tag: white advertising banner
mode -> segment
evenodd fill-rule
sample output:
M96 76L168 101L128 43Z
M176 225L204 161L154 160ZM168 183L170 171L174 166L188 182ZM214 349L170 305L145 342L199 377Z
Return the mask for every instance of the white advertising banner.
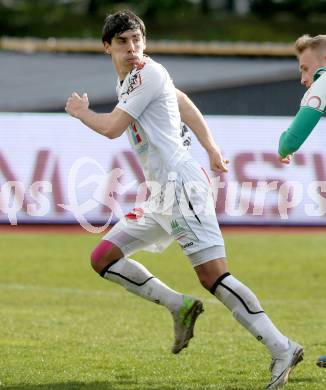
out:
M113 222L135 207L136 197L141 193L139 185L144 180L138 160L130 148L126 135L114 140L110 140L93 132L78 121L65 114L25 114L7 113L0 115L0 223L78 223L88 225ZM207 116L207 121L226 158L230 160L228 174L217 175L210 171L207 155L193 135L191 153L210 174L216 202L216 211L221 224L292 224L326 225L326 120L322 120L289 165L280 164L277 160L278 137L289 125L291 117L253 117Z

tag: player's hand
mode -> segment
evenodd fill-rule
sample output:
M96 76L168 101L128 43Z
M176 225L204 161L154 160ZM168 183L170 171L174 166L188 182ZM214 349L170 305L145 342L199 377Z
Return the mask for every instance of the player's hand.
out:
M210 169L216 172L228 172L227 164L229 163L229 160L224 159L223 155L218 147L216 147L216 148L208 153L210 162Z
M279 156L279 161L284 164L290 164L291 160L293 155L291 154L285 157Z
M86 93L83 94L81 98L76 92L73 92L71 96L68 98L66 103L65 110L68 113L72 116L78 118L80 118L84 112L88 110L89 104L88 98Z

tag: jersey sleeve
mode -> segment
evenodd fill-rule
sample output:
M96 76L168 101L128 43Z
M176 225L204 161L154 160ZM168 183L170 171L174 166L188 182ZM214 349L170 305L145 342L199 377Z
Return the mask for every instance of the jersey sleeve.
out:
M281 157L284 157L297 151L308 137L320 119L323 114L321 110L317 110L308 106L302 106L296 115L289 128L287 131L283 132L280 138L278 152Z
M280 156L284 157L297 151L309 136L320 119L325 114L326 108L326 73L323 73L312 85L308 91L305 94L301 102L301 106L290 126L289 129L282 134L279 141L279 147L278 151Z
M149 104L159 96L163 89L163 86L166 76L164 69L158 65L154 65L148 62L142 69L132 72L129 78L129 83L127 91L123 93L117 107L126 112L134 118L137 119Z

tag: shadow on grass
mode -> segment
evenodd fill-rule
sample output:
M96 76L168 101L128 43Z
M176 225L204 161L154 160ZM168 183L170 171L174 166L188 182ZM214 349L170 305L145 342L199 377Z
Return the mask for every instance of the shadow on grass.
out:
M121 381L118 388L115 383L113 384L107 381L105 382L90 382L92 383L75 382L53 383L34 385L30 384L8 385L0 386L1 390L80 390L116 390L119 388L121 389L121 385L125 385L127 384L132 388L146 390L176 390L176 387L174 385L168 386L159 386L147 384L139 384L128 380L126 381Z
M117 388L109 382L93 382L89 383L75 382L67 382L63 383L58 383L50 384L52 383L35 385L29 384L24 384L8 386L1 386L1 389L20 390L75 390L79 389L88 390L113 390Z
M130 381L120 382L118 386L107 381L105 382L93 382L89 383L77 382L52 383L35 385L27 384L0 386L1 389L10 390L82 390L117 390L123 388L129 388L123 386L128 384L130 389L153 390L191 390L192 387L188 385L173 384L169 385L142 384ZM251 385L248 387L245 385L217 385L216 390L259 390L263 387L260 385ZM301 378L299 379L291 379L289 383L296 384L310 383L317 382L311 378ZM196 385L194 388L199 389ZM203 389L206 387L203 384Z

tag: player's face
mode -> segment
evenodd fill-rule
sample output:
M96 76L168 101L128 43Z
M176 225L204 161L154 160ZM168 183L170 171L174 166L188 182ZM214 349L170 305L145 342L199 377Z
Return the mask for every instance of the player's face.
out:
M112 40L111 44L105 42L105 48L107 53L111 55L113 63L119 75L122 80L131 69L141 63L143 59L143 52L146 46L144 37L143 37L141 32L138 28L137 30L128 30L120 34L115 36Z
M317 69L321 67L326 65L326 60L320 52L316 50L312 50L311 48L307 48L298 57L299 61L299 65L301 76L301 84L306 86L306 89L310 87L313 81L313 76Z

